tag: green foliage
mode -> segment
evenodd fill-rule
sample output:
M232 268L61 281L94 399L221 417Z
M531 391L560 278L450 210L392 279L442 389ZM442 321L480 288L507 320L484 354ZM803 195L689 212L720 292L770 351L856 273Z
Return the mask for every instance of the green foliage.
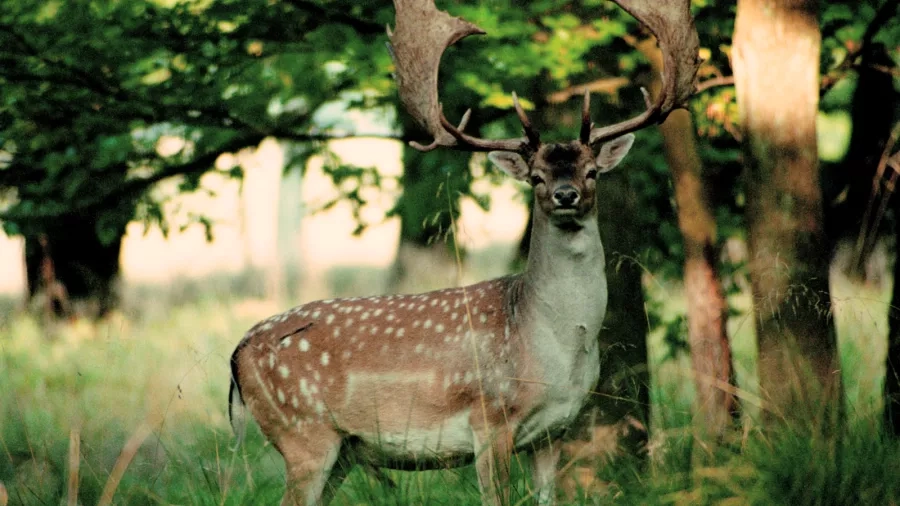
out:
M261 1L239 7L230 1L156 3L148 1L126 2L27 0L0 12L0 145L11 161L0 169L0 188L15 187L16 197L0 209L7 232L33 234L61 215L75 213L87 214L102 222L97 231L105 241L114 239L108 230L121 230L134 216L163 221L158 205L146 191L157 181L174 176L184 177L181 191L195 191L200 175L212 169L217 154L255 145L267 135L310 142L314 111L361 81L359 71L384 74L384 57L375 57L369 39L382 31L377 21L383 9L296 0L270 5ZM178 154L162 153L156 147L160 138L176 135L187 141Z
M202 174L213 169L217 154L255 145L267 135L304 144L307 156L322 151L321 141L335 135L353 134L343 116L323 112L334 103L385 114L396 106L391 60L384 48L384 25L393 23L392 3L308 0L239 3L229 0L171 2L139 1L131 2L22 0L0 12L0 218L7 233L34 234L62 215L79 214L98 222L97 233L108 242L133 218L170 230L161 210L165 200L148 192L155 182L170 177L182 177L181 191L195 191ZM635 115L644 105L638 88L648 82L650 68L634 44L647 36L629 14L607 0L517 2L494 0L487 2L438 2L438 6L482 26L489 35L469 38L449 50L440 68L440 93L448 118L456 121L469 106L474 109L469 131L488 136L516 136L520 129L512 110L511 91L517 91L547 140L571 139L577 130L578 85L624 76L628 84L594 96L593 114L598 125ZM743 202L739 173L737 112L733 87L718 85L696 96L690 104L719 215L721 239L741 234ZM656 133L641 133L628 174L639 196L639 222L657 238L645 255L648 269L678 276L683 253L675 226L668 172ZM869 31L871 21L891 3L887 0L832 2L822 6L823 70L837 82L824 97L823 109L846 110L853 93L843 77L854 74L845 62ZM435 216L444 232L458 196L471 195L472 180L463 155L454 153L460 160L450 179L428 160L418 175L403 176L407 191L393 211L411 222L408 233ZM692 3L705 59L700 80L728 77L735 4L697 0ZM887 21L869 38L886 46L895 62L899 57L900 24ZM351 169L336 161L330 174L344 186L372 171ZM164 153L156 148L164 136L180 136L186 143L177 153ZM378 181L361 182L342 194L358 208L362 203L358 188L378 186ZM442 211L431 197L441 185L450 185L450 201ZM402 125L404 139L424 140L424 135L411 125ZM189 217L175 228L207 223L201 217ZM561 93L569 99L550 109L550 96Z

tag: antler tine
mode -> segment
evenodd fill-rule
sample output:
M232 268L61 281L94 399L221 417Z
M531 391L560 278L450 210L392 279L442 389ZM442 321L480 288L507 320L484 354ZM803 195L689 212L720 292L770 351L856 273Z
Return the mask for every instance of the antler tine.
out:
M592 126L590 115L590 91L586 89L585 91L582 112L582 122L579 139L581 143L586 145L590 144L590 137Z
M686 107L687 101L694 92L696 73L702 60L698 57L699 47L699 40L690 11L690 0L612 0L642 23L656 36L663 55L663 84L660 94L651 105L647 91L641 90L649 106L642 114L620 123L591 130L590 144L602 142L642 128L648 125L662 123L673 109Z
M516 112L522 124L525 135L530 145L535 149L540 145L540 137L538 132L533 127L518 99L516 92L512 92L513 103Z
M433 0L394 0L396 15L395 30L387 30L390 41L388 48L395 66L395 75L401 101L408 112L421 126L434 136L434 141L427 145L411 142L410 146L423 151L428 151L441 147L472 151L506 150L525 153L532 150L532 142L538 140L537 134L525 117L524 124L527 138L489 140L471 136L463 132L469 117L468 111L458 127L449 122L444 115L438 97L438 75L440 60L446 48L469 35L486 33L476 25L437 9ZM524 117L523 111L519 119Z

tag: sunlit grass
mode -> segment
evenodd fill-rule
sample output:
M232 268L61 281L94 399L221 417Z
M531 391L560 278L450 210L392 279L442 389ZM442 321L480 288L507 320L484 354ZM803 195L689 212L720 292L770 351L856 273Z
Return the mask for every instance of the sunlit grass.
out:
M105 489L115 504L159 504L210 505L277 504L284 489L281 459L255 429L236 452L226 413L228 357L245 330L254 322L278 310L280 305L254 299L233 299L218 292L187 297L165 292L139 291L140 299L128 302L131 308L97 325L80 324L46 331L24 314L4 320L0 329L0 480L10 492L10 505L61 504L71 492L73 474L79 505L102 504ZM746 416L748 430L714 448L693 444L690 411L693 390L688 359L682 354L669 359L659 331L651 333L651 355L654 445L650 466L627 459L597 470L606 490L573 500L577 504L887 504L900 502L900 465L900 446L882 436L878 424L886 329L886 292L861 292L846 284L835 287L835 309L850 417L841 445L791 430L762 434ZM481 504L472 468L415 473L389 472L394 484L386 484L356 469L335 499L339 505ZM746 310L729 321L739 387L750 395L756 393L755 349L752 318ZM653 295L667 301L662 310L672 316L685 308L677 287L657 287ZM530 505L528 480L515 478L513 497ZM70 468L70 436L79 440L77 469ZM749 310L749 299L741 295L730 301L735 308ZM693 455L708 451L700 466Z

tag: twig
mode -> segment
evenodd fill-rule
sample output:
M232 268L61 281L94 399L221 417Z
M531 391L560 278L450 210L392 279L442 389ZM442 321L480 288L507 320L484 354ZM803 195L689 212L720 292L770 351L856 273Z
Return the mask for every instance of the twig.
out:
M889 199L894 190L898 173L896 164L891 163L892 173L889 179L885 184L885 193L880 192L880 184L883 179L885 168L897 155L888 157L900 135L900 122L893 129L886 143L873 177L870 198L862 219L862 223L856 244L856 263L858 267L868 255L868 251L874 246L874 237L878 234L869 232L877 230ZM875 202L880 196L882 200L875 219L870 227L870 218Z
M628 79L623 77L612 77L599 79L590 82L569 87L552 93L546 97L547 102L553 104L562 103L574 96L583 96L585 91L613 94L620 88L628 84Z
M900 68L874 64L872 65L868 65L867 68L897 77L900 77Z
M98 506L110 506L114 495L119 484L127 468L146 438L150 436L153 432L151 428L147 425L141 425L126 443L121 452L111 472L98 502Z
M718 77L710 78L698 83L694 93L698 94L714 87L734 85L734 76L720 76Z
M78 429L70 430L68 464L67 506L78 506L79 471L80 465L80 433Z
M894 14L894 12L900 5L900 1L896 0L885 0L867 27L858 45L852 50L847 52L843 59L837 66L822 77L820 92L820 97L825 95L840 79L845 73L854 67L857 59L871 43L873 38Z

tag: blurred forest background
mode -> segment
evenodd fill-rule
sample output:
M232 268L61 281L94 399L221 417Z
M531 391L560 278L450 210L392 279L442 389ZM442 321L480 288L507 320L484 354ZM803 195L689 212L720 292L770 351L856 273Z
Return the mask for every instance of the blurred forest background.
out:
M465 283L518 270L527 254L529 188L508 181L481 156L451 151L417 152L406 143L430 140L399 106L384 27L393 24L392 3L316 0L4 0L0 12L0 225L0 415L0 503L7 493L12 504L273 504L284 490L278 462L257 436L234 453L225 415L228 355L253 322L295 304L323 297L416 291ZM693 1L703 59L695 97L660 127L642 130L623 168L600 180L601 224L610 278L610 307L604 331L622 342L607 350L591 434L569 452L568 498L579 503L889 504L900 497L900 303L896 256L900 218L894 190L900 170L900 14L897 0ZM583 91L592 91L594 121L602 126L643 111L641 88L658 89L662 62L653 37L615 3L605 0L451 1L436 4L487 31L449 49L439 72L444 112L452 122L473 108L469 129L489 138L519 135L510 92L517 92L546 140L574 139ZM337 499L348 504L478 503L474 476L439 473L424 481L402 475L394 489L356 475ZM609 452L621 455L621 465L601 465Z

